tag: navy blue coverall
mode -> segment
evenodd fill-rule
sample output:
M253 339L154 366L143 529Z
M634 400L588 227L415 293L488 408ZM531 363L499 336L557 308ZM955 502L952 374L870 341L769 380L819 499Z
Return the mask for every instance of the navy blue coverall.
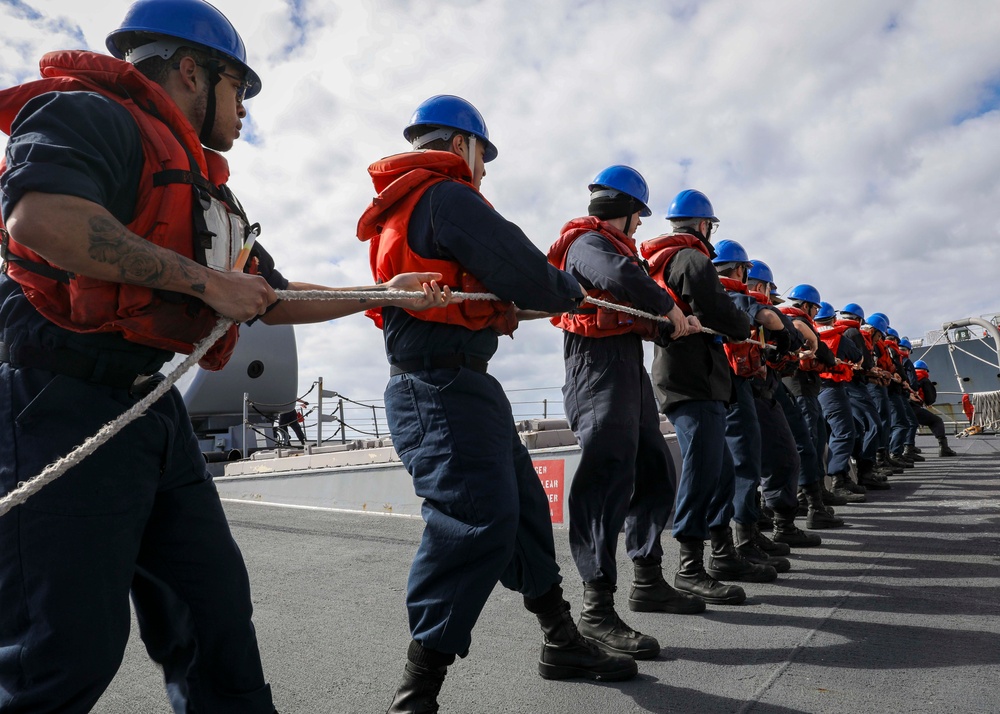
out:
M572 555L584 582L617 583L617 539L624 523L628 557L662 559L660 537L673 509L676 480L674 466L660 428L659 416L648 374L644 368L642 339L633 333L593 338L564 330L564 353L566 377L563 392L566 415L583 451L569 494L569 538ZM671 297L633 260L619 254L600 233L592 232L575 239L566 256L565 270L588 289L608 290L617 300L652 314L665 315L675 306Z
M696 334L658 346L654 350L652 380L661 410L675 427L682 456L682 467L677 494L673 529L674 537L707 540L711 529L728 527L732 519L735 482L732 456L725 443L726 423L726 405L733 400L732 373L720 340L707 334ZM703 325L736 340L750 338L750 318L735 306L722 287L715 267L707 256L694 249L683 249L676 254L666 267L664 280L674 293L687 303Z
M862 355L861 366L863 370L856 372L851 382L847 382L845 388L850 399L852 411L857 427L857 438L855 444L855 455L866 462L875 462L878 448L881 448L882 426L879 411L866 386L869 380L865 373L874 367L874 359L859 329L850 326L843 334L842 341L849 340L855 344Z
M819 400L828 429L828 460L825 466L827 472L831 475L846 475L850 468L850 459L853 452L856 438L855 425L846 383L821 378ZM863 356L861 351L854 342L842 336L838 344L836 356L842 361L856 363L860 362Z
M761 445L762 435L754 401L754 396L750 378L732 374L735 398L727 407L726 426L726 443L733 460L734 476L733 520L747 526L754 525L761 516L756 495L761 482ZM756 323L756 318L761 309L771 309L757 302L752 296L733 291L728 293L734 304L748 316L752 323Z
M492 329L472 330L459 325L416 319L400 308L382 308L387 358L392 365L420 362L430 366L392 375L384 392L387 418L395 447L423 502L422 513L426 526L410 571L406 601L412 638L429 650L465 656L470 648L472 628L497 582L530 598L540 598L560 582L547 497L526 450L516 432L510 404L498 380L476 367L474 360L488 361L498 348L498 335ZM408 242L411 249L422 257L455 261L502 299L525 309L557 313L572 310L582 296L577 281L553 267L517 226L505 220L469 187L449 181L432 186L420 199L409 220ZM457 357L470 366L433 367L435 359Z
M184 403L175 387L138 419L76 467L0 519L0 710L6 713L89 712L118 669L128 639L130 586L148 652L162 663L175 710L273 713L270 689L264 680L254 628L247 572L201 454ZM0 275L0 338L11 354L0 366L0 494L8 492L66 454L149 392L156 378L132 385L120 375L154 375L173 354L131 343L114 333L78 334L57 327L37 313L15 281ZM29 102L16 118L6 152L7 170L0 183L4 219L27 191L76 196L106 207L123 225L132 221L142 161L139 133L133 118L119 104L93 93L48 93ZM39 368L30 356L60 354L63 365L94 366L88 376L72 376ZM255 248L266 278L278 290L288 286L262 248Z

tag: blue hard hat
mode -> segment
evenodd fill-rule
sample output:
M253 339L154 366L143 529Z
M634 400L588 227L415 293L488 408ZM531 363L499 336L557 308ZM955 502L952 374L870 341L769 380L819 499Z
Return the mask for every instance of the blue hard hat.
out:
M899 342L900 347L908 350L912 350L912 345L907 337L902 337Z
M624 165L613 165L599 172L587 188L592 192L601 188L611 189L630 196L643 206L639 216L646 217L651 216L651 211L648 207L649 190L646 182L639 172L632 168Z
M899 338L899 334L898 331L891 327L888 327L886 332L887 336L895 337L898 342Z
M216 8L203 0L138 0L130 6L120 27L109 34L106 39L106 47L115 58L136 62L147 57L157 55L167 60L179 46L191 46L195 48L206 48L225 59L236 63L245 71L246 89L245 98L249 99L261 91L261 79L247 64L245 46L240 36L230 21ZM146 52L141 58L126 57L126 49L134 43L128 41L134 33L149 33L183 41L175 47L167 43L160 43L155 52ZM132 50L139 49L133 45Z
M457 130L462 133L471 134L485 143L484 162L490 162L498 156L498 150L489 139L489 133L482 115L471 103L459 97L451 95L436 95L424 101L417 107L403 133L405 139L410 142L420 133L416 130L423 128L438 127Z
M790 300L806 302L819 306L821 302L820 292L813 286L806 284L800 284L795 286L786 293L785 297Z
M839 311L842 313L846 313L857 317L861 320L864 320L865 314L861 306L855 303L848 303Z
M888 316L880 312L876 312L869 317L881 317L885 321L887 328L891 324Z
M759 260L751 260L748 275L748 280L755 280L770 284L774 283L773 273L767 264ZM725 241L720 241L720 244ZM718 252L718 245L716 248Z
M832 319L835 315L835 311L833 307L830 303L824 301L819 303L820 308L814 318L816 320L825 320Z
M715 245L716 257L712 259L713 264L740 263L749 265L750 261L749 257L745 249L737 241L725 239L720 241Z
M716 223L720 220L714 215L714 210L711 203L705 194L695 189L686 189L677 194L670 206L666 216L668 220L690 218L704 218Z
M929 371L928 365L922 360L918 360L913 363L914 368Z
M882 315L875 313L865 319L865 322L873 328L884 335L886 334L889 327L888 323Z

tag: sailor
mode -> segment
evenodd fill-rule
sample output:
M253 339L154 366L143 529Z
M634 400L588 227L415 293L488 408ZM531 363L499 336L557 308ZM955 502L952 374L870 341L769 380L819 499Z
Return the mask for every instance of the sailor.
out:
M934 404L936 400L936 383L931 382L928 365L922 360L918 360L913 363L915 370L915 387L920 400L920 405L913 408L918 421L921 425L929 427L939 444L939 457L950 457L957 456L956 452L949 447L943 421L941 417L929 411L926 407Z
M754 325L750 340L739 343L726 342L724 348L732 373L735 397L727 407L726 428L726 442L733 459L735 480L733 507L734 543L738 552L750 562L769 565L779 573L790 570L790 562L781 556L790 552L787 545L773 543L759 531L758 524L761 514L758 504L758 490L761 486L761 465L762 433L756 410L753 384L759 381L765 370L764 349L764 330L780 333L787 329L781 316L770 304L769 291L772 278L769 267L761 261L750 261L746 250L735 240L722 240L715 246L716 256L712 261L719 275L719 280L737 307L748 314ZM755 275L755 285L764 282L763 291L749 289L747 282L751 274ZM802 341L789 322L787 341L795 340L796 346ZM764 486L770 496L773 487L770 481ZM791 506L794 498L790 490L787 495Z
M853 342L862 355L860 367L854 370L854 378L845 384L856 426L855 456L857 467L858 484L869 490L885 490L892 487L886 481L887 470L876 466L877 453L880 443L882 426L879 413L866 387L869 380L873 378L874 358L869 344L860 329L865 317L864 310L856 303L847 303L837 314L834 325L845 328L841 339Z
M813 317L821 340L837 358L837 363L820 371L820 391L818 396L824 421L828 429L827 456L824 467L831 478L833 493L843 498L849 503L866 502L866 489L853 481L850 477L851 458L857 436L846 386L853 378L854 372L852 365L861 363L863 353L853 341L842 338L847 327L834 325L836 313L831 303L821 301L819 309Z
M391 376L385 391L387 418L395 449L413 479L426 526L410 572L406 600L412 638L402 679L389 712L433 712L449 664L469 653L473 628L496 582L523 595L526 609L537 615L545 637L538 669L543 678L630 679L638 670L630 656L608 654L579 634L562 594L547 499L526 449L516 433L510 405L500 383L488 373L488 362L497 349L499 335L511 335L517 324L518 308L550 314L574 310L585 293L575 278L553 267L522 231L495 211L479 191L487 163L498 156L481 115L469 101L450 95L437 95L419 104L403 134L414 150L378 161L368 168L378 196L359 220L358 237L369 242L373 273L379 281L391 279L398 270L432 265L453 288L499 296L495 301L471 300L419 314L393 307L372 316L383 329Z
M889 325L882 344L893 364L894 379L888 386L891 426L889 453L897 461L912 465L917 461L906 449L911 431L915 435L918 425L916 418L908 405L910 388L906 378L906 371L903 363L904 359L899 343L899 332Z
M876 378L870 379L866 387L879 413L881 426L879 447L876 457L877 465L890 468L894 473L902 473L905 468L912 468L914 464L898 461L889 454L890 438L894 430L900 428L891 408L888 387L894 380L899 378L895 371L895 365L883 340L889 327L889 319L882 313L874 313L865 318L861 331L873 355Z
M725 443L726 405L733 401L732 377L720 337L702 333L655 346L652 377L660 409L674 425L683 457L672 531L680 546L680 566L674 581L675 588L694 594L710 603L731 605L743 603L747 595L741 586L719 583L719 577L753 582L771 582L778 576L773 566L752 564L735 550L731 532L735 483L732 457ZM703 325L732 340L744 340L750 337L750 318L727 297L710 260L716 255L709 240L719 221L708 198L700 191L688 189L676 195L667 213L673 232L642 243L640 251L650 264L650 275L669 292L685 313L695 315ZM711 555L706 566L704 555L704 540L711 539Z
M660 650L655 638L636 632L623 622L613 607L618 574L616 556L618 536L624 526L627 552L636 570L628 601L631 610L688 613L704 612L704 600L672 589L662 578L660 537L673 508L676 479L673 462L660 429L659 415L643 359L643 339L680 339L701 327L694 316L685 317L667 292L648 276L632 235L649 214L647 183L634 168L617 164L600 171L590 184L589 215L569 221L547 254L551 263L576 278L592 297L670 318L669 325L600 306L587 308L551 320L563 330L566 377L563 392L566 415L580 445L581 456L568 498L570 549L584 585L583 607L578 627L582 635L608 650L643 659L654 657Z
M927 460L921 454L920 450L915 443L915 439L919 426L914 408L919 402L919 397L916 392L916 379L915 368L911 359L912 344L907 337L902 337L898 343L903 373L903 379L907 386L906 402L909 413L908 420L909 427L906 435L903 455L912 461L919 462Z
M275 302L275 289L314 288L286 281L258 242L245 271L231 270L237 250L254 230L226 184L229 170L222 155L238 139L247 100L262 89L237 31L221 13L203 0L139 0L106 42L113 57L80 51L50 53L41 59L43 79L0 92L0 129L10 135L1 182L5 273L0 279L0 494L8 493L118 417L163 379L157 372L177 352L187 353L214 328L218 314L239 321L282 323L326 320L371 306L362 302ZM4 712L89 712L119 668L128 637L130 584L147 648L162 664L176 711L272 712L275 708L260 663L246 568L208 474L180 393L174 388L139 418L60 478L0 518L0 706ZM231 354L239 333L234 325L201 361L204 368L221 369ZM440 290L428 288L416 308L445 304ZM394 286L413 291L431 274L402 278Z
M802 422L804 438L796 438L803 467L799 477L799 501L805 505L807 510L806 526L811 530L843 526L843 520L828 511L828 505L846 505L846 499L832 494L825 498L823 458L827 442L826 427L818 397L820 385L819 371L836 365L836 357L820 338L812 318L819 311L821 300L820 293L813 285L799 284L790 289L786 295L789 304L781 307L782 312L795 322L796 326L812 337L815 348L812 355L792 363L789 370L782 374L783 385L799 409L798 417Z
M798 341L770 339L769 343L773 349L769 350L764 375L753 383L755 408L762 435L762 493L764 501L773 514L772 535L774 543L793 548L820 546L822 540L818 535L801 530L795 523L798 510L796 494L802 473L813 474L817 471L817 459L800 412L778 375L787 369L794 369L801 355L813 355L816 349L816 337L811 330L784 314L779 306L779 313L786 326L786 332L797 337ZM753 278L747 287L758 290L764 289L763 283Z

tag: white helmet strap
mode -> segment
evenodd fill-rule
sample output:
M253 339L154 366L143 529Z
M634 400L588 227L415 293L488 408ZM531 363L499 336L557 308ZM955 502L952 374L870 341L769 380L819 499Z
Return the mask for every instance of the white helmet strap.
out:
M158 56L165 60L173 56L179 48L183 46L182 42L162 40L158 40L129 50L124 53L124 60L132 64L136 64L154 56Z

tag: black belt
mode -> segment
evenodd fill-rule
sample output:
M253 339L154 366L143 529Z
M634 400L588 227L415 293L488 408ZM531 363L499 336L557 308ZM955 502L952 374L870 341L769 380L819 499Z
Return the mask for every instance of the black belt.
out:
M390 376L396 376L404 373L434 369L465 367L486 375L488 367L488 361L483 359L464 354L431 355L425 358L392 363L390 367Z
M63 348L41 349L23 344L14 354L7 343L0 341L0 363L8 363L17 369L29 368L38 369L90 382L123 389L131 387L141 375L135 368L123 368L74 350Z

